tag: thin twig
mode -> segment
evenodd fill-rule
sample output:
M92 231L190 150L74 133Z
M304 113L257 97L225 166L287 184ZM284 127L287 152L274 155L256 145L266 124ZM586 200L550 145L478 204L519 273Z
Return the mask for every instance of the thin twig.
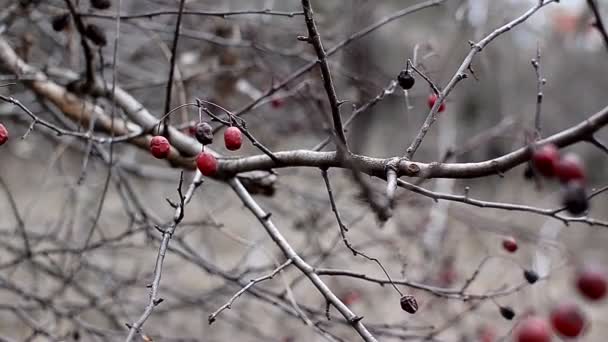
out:
M182 17L183 12L185 4L185 0L180 0L179 8L172 46L171 51L170 67L168 79L166 89L165 100L164 113L169 113L171 106L171 102L173 83L174 74L176 66L177 54L177 50L180 33ZM167 128L170 123L170 118L167 114L164 121L164 126L165 128L164 135L168 134Z

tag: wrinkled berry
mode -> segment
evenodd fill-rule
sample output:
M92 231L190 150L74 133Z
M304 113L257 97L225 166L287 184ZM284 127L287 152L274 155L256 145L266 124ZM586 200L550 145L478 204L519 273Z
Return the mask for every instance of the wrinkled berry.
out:
M160 159L166 158L170 152L170 146L169 142L165 137L161 136L156 136L151 139L149 148L152 155L157 158Z
M413 314L417 312L418 308L418 304L414 296L410 295L405 295L401 297L400 302L401 309L411 314Z
M566 184L563 190L562 204L564 205L569 213L573 215L581 215L589 209L589 202L585 188L583 184L578 181L571 181Z
M500 306L499 309L500 313L504 319L511 320L515 317L515 312L511 307L507 306Z
M524 270L524 277L528 283L533 284L539 279L539 277L537 273L535 271L531 270Z
M211 144L213 141L213 129L209 123L205 122L199 122L194 128L194 135L198 142L199 141L201 144L206 145Z
M412 74L409 70L402 70L399 74L397 78L398 83L404 90L408 90L412 88L415 84L415 80Z

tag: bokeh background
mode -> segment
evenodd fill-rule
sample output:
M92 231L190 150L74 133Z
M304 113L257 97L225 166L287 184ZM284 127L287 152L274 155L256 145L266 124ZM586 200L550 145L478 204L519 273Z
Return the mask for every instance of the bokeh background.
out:
M87 141L57 136L38 126L22 140L31 122L16 106L0 104L0 121L10 128L11 140L0 148L0 177L6 185L0 197L0 340L115 341L126 337L125 323L133 322L143 311L158 249L158 233L142 213L168 223L174 212L164 198L175 198L180 171L127 143L113 145L114 171L108 179L108 165L94 154L86 158ZM393 288L346 277L324 277L328 285L360 316L380 340L510 341L510 331L521 314L532 311L545 315L553 305L568 299L583 304L591 325L582 341L603 341L608 334L607 303L586 303L572 287L573 273L579 263L607 264L607 228L576 224L566 225L549 217L434 201L400 189L393 219L381 226L359 194L360 190L347 171L330 169L329 173L342 217L349 227L349 241L367 254L379 259L392 277L447 288L460 288L483 260L487 261L467 291L479 295L523 284L522 268L534 268L544 279L506 296L476 302L442 298L424 291L401 286L402 291L417 296L420 311L412 316L399 309L399 296ZM542 133L545 137L574 125L604 107L608 85L608 54L585 0L568 0L546 6L523 24L497 38L474 59L474 75L459 84L446 100L446 109L428 135L415 158L423 162L441 160L451 150L453 162L485 161L524 146L532 133L538 80L531 63L540 49L543 78ZM144 326L144 333L155 341L324 341L298 317L290 316L260 294L298 306L312 322L349 342L360 339L340 318L326 320L324 300L294 267L257 286L258 294L245 293L210 326L206 319L248 281L271 271L284 257L226 184L208 179L196 193L170 245L161 284L161 303ZM344 117L382 92L411 59L440 87L450 80L470 48L468 41L477 41L534 5L537 1L447 0L441 5L398 19L347 46L329 59L339 98L349 102L342 107ZM225 17L185 15L179 45L173 107L200 97L235 111L316 57L311 47L295 38L307 33L303 18L249 14ZM311 168L280 168L273 196L256 196L297 251L317 267L346 269L385 279L378 265L349 252L342 244L319 169ZM250 131L270 150L310 149L327 136L329 105L317 70L309 72L243 116ZM117 82L158 117L162 116L175 15L122 21L118 53ZM84 71L84 63L76 31L53 32L49 18L66 12L65 1L51 0L35 4L24 1L0 1L2 33L32 66ZM429 87L420 77L407 95L398 87L353 122L348 131L349 142L358 153L379 157L401 156L426 117ZM523 178L523 165L499 176L468 180L427 180L421 185L434 191L462 194L467 186L473 198L549 208L560 206L560 186L551 182L536 184ZM419 1L317 1L312 1L323 43L327 49L359 30ZM231 11L268 8L288 12L302 11L298 1L232 1L186 1L187 10ZM578 153L587 164L589 189L605 186L607 156L589 144L580 143L566 149ZM66 119L18 83L1 89L3 94L15 97L39 116L62 126ZM178 9L178 1L161 0L123 0L123 14ZM14 200L37 255L26 259L7 189ZM608 220L605 194L593 199L590 217ZM184 126L198 119L197 110L186 108L174 114L172 122ZM116 23L110 18L84 17L103 27L111 43ZM506 254L500 246L504 236L513 236L521 243L517 254ZM213 147L233 157L260 154L250 143L230 154L217 144ZM97 247L77 252L94 222ZM99 51L107 64L102 73L111 80L112 43ZM518 315L512 322L501 318L496 304L512 306ZM86 0L79 3L80 11L114 15L118 0L109 11L93 11ZM54 73L58 84L68 84L70 76ZM599 0L601 13L608 13L608 1ZM14 81L14 75L2 73L3 83ZM378 180L369 180L380 192L385 185ZM597 137L608 140L605 129ZM185 172L186 183L193 173Z

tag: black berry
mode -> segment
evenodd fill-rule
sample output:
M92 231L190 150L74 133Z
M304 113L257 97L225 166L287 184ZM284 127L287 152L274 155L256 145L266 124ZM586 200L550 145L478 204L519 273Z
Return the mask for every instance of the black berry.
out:
M539 279L539 277L537 273L535 271L531 270L524 270L524 277L527 281L528 283L533 284Z
M515 316L515 312L514 311L511 307L507 306L501 306L499 307L500 313L503 317L504 318L508 320L512 320Z
M410 295L405 295L401 297L400 302L401 308L405 311L411 314L412 314L416 313L418 309L418 305L416 300L414 296Z
M88 24L85 30L85 34L87 38L91 40L95 45L101 46L105 46L107 43L107 39L105 34L103 30L98 26L93 24Z
M565 207L570 214L576 215L580 215L589 209L589 203L585 189L582 183L577 181L572 181L567 183L564 189L563 193L562 202Z
M53 16L51 22L53 30L58 31L56 32L62 31L67 28L70 22L70 15L66 13L64 14Z
M397 80L399 84L403 89L407 90L411 89L414 85L415 84L415 80L413 76L409 70L404 70L399 73Z
M92 7L96 8L97 9L107 9L111 7L111 1L109 0L91 0L90 2Z

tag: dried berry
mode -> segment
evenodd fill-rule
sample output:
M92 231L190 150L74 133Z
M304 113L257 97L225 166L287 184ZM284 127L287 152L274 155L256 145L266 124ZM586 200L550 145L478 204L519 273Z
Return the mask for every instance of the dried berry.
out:
M216 174L218 170L218 162L214 155L208 152L203 152L198 155L196 162L197 167L203 175L208 176L212 176Z
M524 270L524 277L528 283L533 284L539 279L539 277L537 273L535 271L531 270Z
M559 180L563 183L567 183L571 181L575 180L583 182L585 178L585 172L583 164L580 158L575 153L569 153L559 160L555 166L555 173Z
M397 78L398 83L404 90L408 90L412 88L415 84L415 80L410 70L402 70L399 74Z
M205 122L199 122L194 128L194 135L198 142L199 141L201 144L206 145L211 144L213 141L213 129L209 123Z
M601 299L606 295L608 287L607 282L606 274L600 270L595 268L590 267L586 267L580 270L579 269L576 279L576 286L581 294L586 298L593 301Z
M507 306L500 306L499 309L500 313L503 317L504 318L508 320L512 320L515 316L515 312L514 311L511 307Z
M516 342L551 342L551 330L548 322L541 318L534 316L530 316L520 322L516 329L514 334Z
M227 149L232 151L237 150L241 147L242 143L242 134L240 130L236 127L232 126L226 129L224 133L224 139L225 145Z
M414 296L410 295L403 295L400 300L400 305L403 310L411 314L413 314L417 312L418 308L418 304Z
M100 46L104 46L107 45L107 39L104 31L98 26L94 24L90 24L86 26L85 31L85 36L89 39L96 45Z
M165 137L161 136L156 136L151 139L149 148L152 155L157 158L160 159L166 158L170 152L170 146L169 142Z
M584 186L581 182L577 181L569 181L565 186L562 197L562 203L566 208L569 213L573 215L581 215L589 209L589 202L586 191Z
M430 94L427 100L427 103L430 109L431 108L435 105L436 100L437 102L438 97L437 95L433 93L434 94ZM445 103L441 103L441 104L439 107L438 112L443 112L445 109Z
M51 22L53 30L58 32L63 30L67 28L70 23L70 15L67 13L59 15L57 15L52 17Z
M554 330L564 337L578 337L582 332L586 321L585 316L577 305L570 303L561 303L551 311L550 318Z
M532 162L536 170L542 175L549 178L555 175L556 166L560 159L559 156L559 151L556 145L552 144L546 144L536 149L535 149L532 155Z
M513 252L517 251L518 247L517 241L512 237L507 237L503 239L502 244L503 248L507 251L511 253L515 253Z
M4 125L0 123L0 145L1 145L5 144L8 140L9 138L8 131Z
M110 8L111 6L111 1L109 0L91 0L90 2L92 7L97 9L101 9L101 10Z

